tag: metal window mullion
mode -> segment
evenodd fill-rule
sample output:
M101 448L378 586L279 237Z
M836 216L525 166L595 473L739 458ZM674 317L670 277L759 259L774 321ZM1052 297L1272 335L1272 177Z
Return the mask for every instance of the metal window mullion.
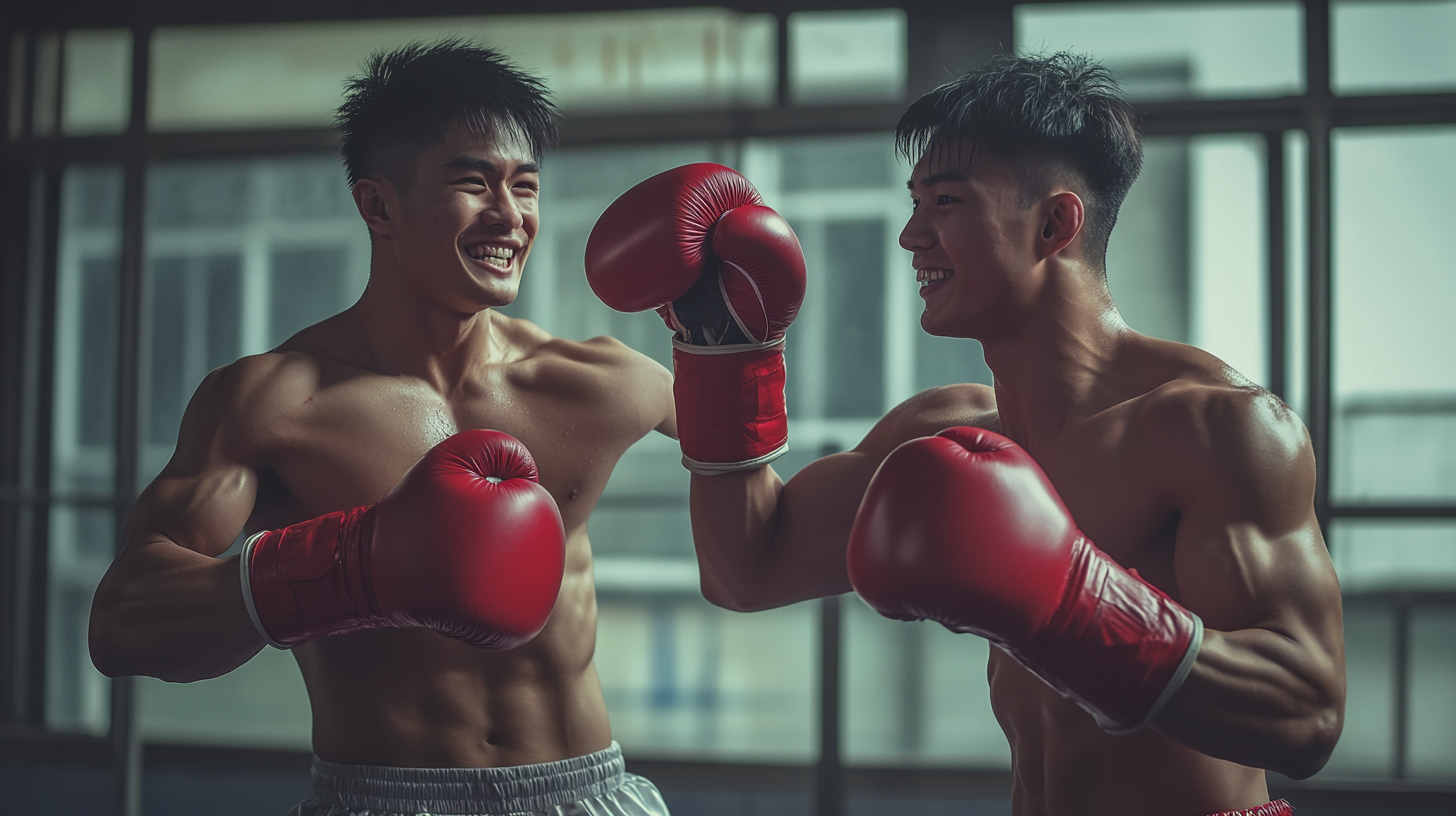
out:
M832 595L820 601L820 679L819 756L815 771L814 816L841 816L844 812L844 775L841 746L841 709L840 700L842 688L841 654L843 596Z
M147 160L146 125L150 29L143 20L136 20L132 26L133 44L130 117L125 143L122 226L122 256L119 307L115 494L118 507L114 520L118 547L124 527L126 511L121 510L136 499L139 450L141 295L143 281L145 189ZM129 676L112 680L111 735L113 750L117 812L121 816L139 816L141 809L141 746L136 720L135 680Z
M1288 350L1287 327L1287 267L1285 171L1284 133L1281 129L1265 132L1266 150L1266 212L1267 248L1268 370L1268 388L1281 399L1287 401L1287 370Z
M1305 26L1307 94L1305 108L1305 119L1308 136L1308 254L1308 395L1309 429L1317 471L1314 502L1318 520L1328 539L1331 467L1331 346L1332 342L1331 279L1331 158L1330 25L1328 0L1305 0Z

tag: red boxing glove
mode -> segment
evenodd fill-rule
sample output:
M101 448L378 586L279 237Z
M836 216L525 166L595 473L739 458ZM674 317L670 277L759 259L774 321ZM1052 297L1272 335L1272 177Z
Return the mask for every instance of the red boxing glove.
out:
M975 633L993 641L1059 692L1090 712L1102 728L1113 733L1129 733L1150 721L1178 689L1195 661L1202 639L1202 620L1099 550L1079 530L1041 469L1018 445L992 431L954 427L936 436L906 441L881 464L869 487L854 522L847 551L850 580L861 597L884 616L903 620L932 619L954 631Z
M676 168L643 181L619 197L600 217L589 238L585 262L588 281L604 303L622 312L656 309L677 335L674 342L675 396L685 465L699 474L710 475L766 465L787 450L787 423L784 396L783 336L803 300L806 276L801 248L786 221L763 205L757 192L739 173L717 164L694 164Z
M458 432L426 453L378 504L329 514L285 528L253 535L244 546L241 568L244 596L255 624L269 644L286 649L315 638L381 627L426 627L484 649L504 651L530 641L545 625L557 599L564 568L564 528L555 502L538 481L536 466L525 446L507 434L484 429Z

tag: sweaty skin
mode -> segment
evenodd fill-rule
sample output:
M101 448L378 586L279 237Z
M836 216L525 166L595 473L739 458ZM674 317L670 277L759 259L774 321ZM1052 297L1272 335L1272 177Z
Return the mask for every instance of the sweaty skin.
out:
M119 555L98 589L91 622L92 660L107 675L142 674L180 682L218 676L244 663L265 645L246 614L236 557L218 559L241 532L251 533L378 501L423 453L457 429L492 428L515 436L533 453L542 483L559 505L567 537L565 575L550 623L534 640L515 650L490 653L424 629L382 629L313 640L294 649L312 704L314 750L334 762L417 767L492 767L555 761L605 749L612 740L593 657L597 616L586 521L621 453L654 428L673 434L671 380L667 370L609 338L570 342L491 309L511 302L538 226L538 170L524 147L455 128L445 142L419 156L414 184L404 192L380 178L359 180L354 195L375 242L368 288L355 306L294 336L272 352L242 359L213 373L201 384L184 417L174 458L132 507ZM482 244L495 247L495 258L479 259Z
M932 334L976 338L982 343L997 386L958 385L924 391L889 412L854 450L817 460L784 485L771 468L692 480L693 526L707 598L730 609L761 609L850 590L844 552L856 508L877 465L901 442L960 424L996 429L1024 447L1045 471L1083 532L1103 550L1203 618L1207 631L1193 671L1149 728L1114 737L1006 654L993 649L988 668L993 709L1010 742L1013 758L1013 811L1020 816L1144 813L1190 816L1257 806L1269 800L1263 768L1305 778L1324 765L1341 730L1345 687L1339 588L1313 512L1314 462L1303 425L1280 401L1204 351L1136 334L1117 315L1102 275L1082 258L1083 205L1074 182L1064 182L1028 208L1018 203L1019 181L1007 166L964 151L936 151L916 166L910 187L916 208L900 237L925 285L922 324Z

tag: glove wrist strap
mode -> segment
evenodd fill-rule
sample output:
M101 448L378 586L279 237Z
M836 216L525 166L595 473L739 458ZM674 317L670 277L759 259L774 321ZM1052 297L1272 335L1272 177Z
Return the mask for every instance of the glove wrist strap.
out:
M369 587L368 555L372 536L374 505L325 515L278 530L268 531L251 536L244 545L240 567L244 596L250 618L266 642L278 649L288 649L317 637L385 626Z
M1130 734L1150 722L1182 685L1196 660L1203 636L1202 620L1132 572L1119 566L1080 534L1073 545L1073 563L1063 601L1045 629L1031 642L1022 647L1007 647L1008 651L1050 685L1093 715L1099 726L1111 734Z
M674 341L674 389L679 437L685 466L694 473L709 476L762 467L788 451L783 338L768 343L725 346L695 346Z

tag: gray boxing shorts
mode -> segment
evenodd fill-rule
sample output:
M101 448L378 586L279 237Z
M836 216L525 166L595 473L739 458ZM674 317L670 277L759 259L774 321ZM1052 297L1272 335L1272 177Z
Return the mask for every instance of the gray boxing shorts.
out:
M626 772L620 746L614 741L610 748L588 755L549 763L497 768L411 768L340 764L314 758L312 772L313 796L291 809L290 816L669 816L661 793L648 779Z

